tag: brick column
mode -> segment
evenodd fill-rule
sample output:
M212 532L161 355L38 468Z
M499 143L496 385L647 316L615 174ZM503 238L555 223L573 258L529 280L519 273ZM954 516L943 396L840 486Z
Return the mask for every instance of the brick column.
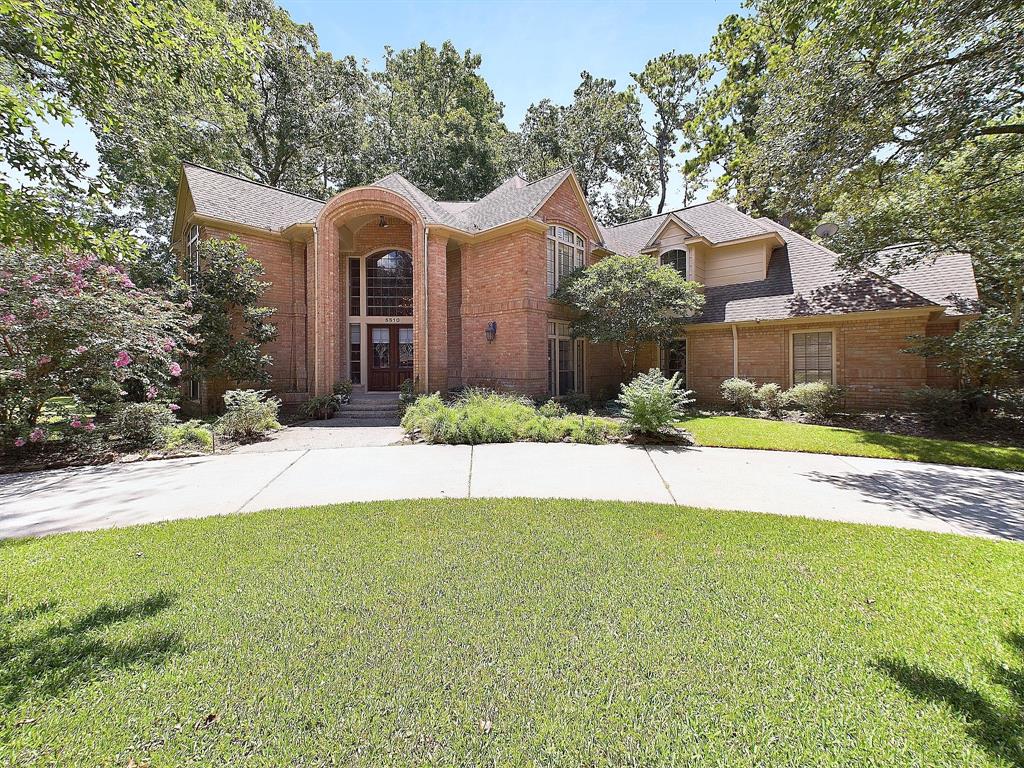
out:
M339 240L336 227L328 225L321 228L317 235L316 251L314 258L312 292L315 310L311 315L310 329L314 335L313 347L316 352L314 367L313 395L329 394L335 382L339 377L341 366L341 331L340 296Z
M428 264L423 264L422 229L414 227L413 267L414 297L414 377L421 392L444 391L447 387L447 315L448 311L447 292L447 237L430 233L428 240Z

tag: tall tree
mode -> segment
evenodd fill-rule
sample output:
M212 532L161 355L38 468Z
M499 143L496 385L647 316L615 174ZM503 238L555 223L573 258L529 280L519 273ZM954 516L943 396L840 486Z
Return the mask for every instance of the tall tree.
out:
M594 77L584 70L571 105L560 106L546 100L531 105L522 124L518 141L517 162L521 171L529 178L538 178L564 167L572 167L588 200L600 212L610 210L608 201L617 197L630 201L630 207L636 208L640 203L635 199L640 192L651 189L651 165L641 125L640 105L634 89L617 90L615 80Z
M105 180L91 179L84 162L73 150L47 140L43 123L69 124L83 118L98 136L118 135L141 110L202 94L208 102L223 102L231 89L245 89L257 34L253 28L234 23L216 0L189 0L186 14L177 0L143 0L131 4L109 0L0 0L0 110L5 116L0 127L0 242L26 241L40 249L87 238L87 232L74 217L63 215L62 202L54 202L53 190L72 190L101 202Z
M461 55L449 40L437 49L424 42L417 47L399 51L386 47L384 70L371 75L376 86L370 106L367 160L375 175L398 171L433 196L447 200L474 199L492 190L504 178L508 169L507 153L509 134L502 121L503 108L479 72L482 57L469 51Z
M701 63L699 58L690 54L678 54L674 51L650 59L640 73L630 73L641 92L651 103L654 109L655 121L650 130L644 129L657 156L657 179L660 190L657 213L663 213L666 201L668 184L671 172L671 162L675 156L677 137L682 128L696 116L696 89L700 75Z

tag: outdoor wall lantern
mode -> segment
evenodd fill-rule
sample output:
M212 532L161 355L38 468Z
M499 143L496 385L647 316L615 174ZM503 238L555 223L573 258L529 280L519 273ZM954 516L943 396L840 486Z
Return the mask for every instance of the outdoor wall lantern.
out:
M485 335L488 342L492 342L496 339L497 325L496 321L491 320L487 325L485 331Z

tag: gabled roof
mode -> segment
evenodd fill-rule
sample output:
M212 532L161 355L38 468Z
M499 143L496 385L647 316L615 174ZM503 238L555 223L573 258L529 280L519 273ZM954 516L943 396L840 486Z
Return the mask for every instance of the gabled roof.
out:
M775 249L769 264L765 280L705 288L705 308L693 321L706 323L788 319L798 317L845 314L881 310L933 307L938 308L939 303L917 293L909 287L870 271L851 274L836 269L837 254L770 219L759 218L758 223L779 233L787 244Z
M936 303L948 306L948 314L972 314L980 310L979 298L973 265L970 255L963 253L945 253L937 256L925 257L914 267L902 269L891 274L887 271L881 271L895 282ZM880 261L882 269L897 256L909 250L918 250L916 245L890 247L879 252Z
M276 231L297 223L313 222L325 203L321 201L249 180L242 177L192 164L185 163L182 172L198 214L255 228Z
M637 255L646 248L655 234L662 228L670 217L677 218L686 228L714 244L761 235L770 234L772 230L753 218L734 209L719 200L704 203L660 214L624 224L601 228L607 249L622 255Z

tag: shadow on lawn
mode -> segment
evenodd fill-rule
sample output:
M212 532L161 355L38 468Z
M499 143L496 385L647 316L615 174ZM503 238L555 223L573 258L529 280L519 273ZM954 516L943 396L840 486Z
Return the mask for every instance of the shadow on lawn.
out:
M180 634L174 632L147 631L144 622L173 604L173 594L158 592L145 598L120 605L103 604L69 623L61 622L20 637L16 631L16 625L53 611L53 604L44 603L10 612L0 612L0 711L12 709L28 698L35 696L56 697L69 689L85 685L103 672L144 664L154 666L162 664L166 657L182 650ZM99 634L103 629L128 621L140 622L138 629L126 640L106 640Z
M886 448L905 458L917 461L952 465L973 466L1013 471L1024 469L1024 453L1010 448L970 442L954 435L942 438L927 438L851 429L859 443Z
M1005 640L1014 650L1018 663L1014 668L992 662L988 663L988 674L992 681L1007 690L1012 700L1011 707L1004 707L985 698L983 694L950 677L935 674L919 666L898 660L887 659L876 662L876 666L916 697L925 701L945 703L966 719L968 736L993 757L1017 768L1024 768L1024 733L1021 726L1024 714L1024 633L1011 633Z

